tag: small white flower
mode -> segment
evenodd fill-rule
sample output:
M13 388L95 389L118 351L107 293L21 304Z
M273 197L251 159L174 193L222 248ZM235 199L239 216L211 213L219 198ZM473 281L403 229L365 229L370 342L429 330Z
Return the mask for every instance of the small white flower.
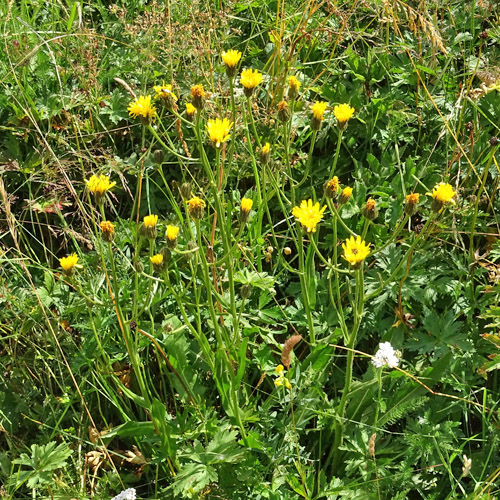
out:
M135 500L136 498L136 490L133 488L128 488L116 496L111 499L112 500Z
M376 368L380 368L386 365L390 367L397 367L399 363L399 359L396 352L392 346L389 342L379 343L379 349L376 353L374 358L371 359L372 363Z
M426 418L421 416L419 416L418 418L418 422L421 426L422 425L426 423Z

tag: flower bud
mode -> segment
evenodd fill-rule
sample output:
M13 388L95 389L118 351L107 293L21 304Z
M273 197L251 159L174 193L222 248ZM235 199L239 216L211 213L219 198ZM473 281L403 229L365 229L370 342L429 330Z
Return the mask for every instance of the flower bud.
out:
M365 218L369 220L373 220L377 217L378 213L375 200L371 198L369 198L366 203L362 211L363 214Z
M204 108L205 101L205 97L206 95L202 85L195 85L190 88L192 89L191 90L192 104L196 109L201 110Z
M189 182L185 182L181 184L179 190L181 195L183 199L188 199L191 195L192 187L190 183Z
M286 256L290 256L292 252L292 250L289 246L285 247L283 251Z
M164 258L163 254L160 253L150 257L150 260L153 265L153 268L156 273L160 273L163 271L165 263L164 262Z
M194 196L187 202L189 215L194 219L198 220L202 219L204 215L204 211L205 203L201 198Z
M329 198L334 200L336 199L338 195L339 185L339 180L337 176L334 176L333 178L325 183L324 192L325 190L325 196Z
M100 224L102 238L104 241L109 243L113 241L115 237L115 224L114 224L109 221L102 221Z
M240 208L240 220L241 224L245 224L248 221L253 203L252 199L246 198L242 198Z
M346 204L350 199L352 195L352 191L353 191L351 187L345 187L342 191L339 197L338 202L340 204Z
M179 227L171 225L168 225L167 228L166 232L167 244L168 248L173 249L177 246L178 239Z
M290 100L295 100L298 96L299 91L301 84L301 82L294 76L290 76L288 80L289 85L288 92L288 96Z
M157 236L157 232L156 227L158 219L158 215L149 215L144 217L143 222L139 230L140 236L144 237L150 240L154 240Z
M290 120L291 114L288 103L285 101L281 101L278 105L278 119L282 122L286 122Z
M270 155L270 143L266 142L264 146L261 148L260 153L260 162L264 165L268 164Z
M161 165L163 162L164 158L164 154L163 150L159 149L156 149L153 154L153 158L155 163L159 165Z
M243 284L240 290L240 294L243 299L248 299L251 297L252 293L252 286L248 284Z
M419 194L420 193L413 193L406 196L406 200L404 208L404 212L409 216L412 216L416 214L418 210Z

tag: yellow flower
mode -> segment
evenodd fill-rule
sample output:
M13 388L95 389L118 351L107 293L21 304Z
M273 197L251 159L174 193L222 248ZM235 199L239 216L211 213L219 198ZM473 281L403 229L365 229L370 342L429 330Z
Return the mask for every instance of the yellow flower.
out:
M242 198L241 201L241 211L248 212L250 211L253 205L253 200L248 198Z
M357 236L356 240L352 235L342 246L344 250L343 258L350 264L355 268L359 268L364 259L369 255L370 251L369 246L361 238L361 236Z
M295 100L298 95L301 84L301 82L294 76L290 76L288 79L289 88L288 91L288 95L291 100Z
M186 116L189 121L193 121L195 113L196 113L196 108L190 103L186 103Z
M170 225L169 226L168 224L166 233L167 241L167 246L172 249L174 249L177 245L177 239L180 228L176 226Z
M167 226L166 236L168 240L174 240L177 238L180 228L176 226L170 225Z
M189 215L194 218L196 219L200 219L204 216L203 215L205 204L205 202L200 198L196 196L187 201Z
M316 231L317 224L321 221L323 217L323 213L326 209L326 205L321 208L318 202L313 204L312 198L308 200L303 200L299 206L293 208L292 212L297 220L308 233Z
M280 364L276 367L275 371L277 374L281 374L284 370L284 366L281 364Z
M235 68L239 62L242 56L242 52L235 50L230 50L222 53L222 59L228 68Z
M150 257L150 260L153 265L157 266L161 266L163 262L164 258L163 254L157 254L155 255Z
M336 118L339 124L345 124L353 115L355 111L349 104L341 104L335 106L333 111Z
M404 207L404 211L407 215L412 216L416 214L418 210L417 206L419 202L419 193L412 193L406 196L406 202Z
M150 96L140 96L129 104L128 109L130 116L135 118L140 117L145 121L150 121L155 119L156 113L156 108L152 105Z
M275 380L274 382L277 387L281 387L283 385L284 377L280 377L276 379Z
M85 180L88 189L95 197L97 204L99 205L103 204L105 193L116 185L116 182L110 182L109 177L101 174L99 175L92 175L89 180Z
M257 70L248 69L241 72L241 83L244 88L245 95L248 97L252 96L253 91L262 81L263 75Z
M324 114L326 110L328 104L325 102L316 101L311 107L314 118L318 121L322 121L324 118Z
M290 119L291 115L287 101L282 101L278 103L278 117L280 121L285 122L286 122Z
M334 199L336 198L338 194L339 184L339 180L337 176L335 176L325 184L325 195L329 198Z
M208 120L206 127L209 137L212 142L216 148L220 147L220 144L226 141L230 137L229 133L233 123L226 118L222 120L218 118L214 120Z
M157 224L158 220L158 215L146 215L148 216L144 216L143 223L144 221L144 225L147 229L151 228L155 228Z
M177 101L177 97L172 90L172 85L163 83L161 86L154 86L153 88L155 92L155 99L161 99L168 103L172 104L173 102Z
M115 224L114 224L109 221L102 221L100 224L102 235L103 240L107 242L112 242L114 238L115 234Z
M433 189L431 196L436 200L443 204L450 202L453 204L456 202L452 199L456 194L451 185L447 183L438 183Z
M267 141L263 147L262 146L261 153L264 154L269 154L270 152L270 143L268 142Z
M338 201L340 205L341 204L344 204L348 202L352 195L353 189L350 187L346 186L342 191Z
M203 87L200 83L191 87L190 91L194 107L199 110L203 109L204 105L205 95L206 95Z
M453 198L456 194L451 185L447 183L441 183L443 182L437 184L433 189L432 193L426 193L433 197L431 208L436 213L441 211L446 203L450 203L455 204L455 200Z
M72 272L73 269L77 263L79 259L76 253L67 256L60 259L59 260L60 265L65 272L68 273Z

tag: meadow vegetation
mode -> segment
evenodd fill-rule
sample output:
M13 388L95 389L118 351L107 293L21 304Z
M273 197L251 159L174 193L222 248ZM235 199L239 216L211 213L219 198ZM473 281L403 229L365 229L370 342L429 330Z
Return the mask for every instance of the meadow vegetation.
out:
M223 0L205 1L5 0L0 3L2 38L0 53L0 499L121 499L185 499L270 500L495 499L499 485L500 258L498 204L500 112L500 6L496 0Z

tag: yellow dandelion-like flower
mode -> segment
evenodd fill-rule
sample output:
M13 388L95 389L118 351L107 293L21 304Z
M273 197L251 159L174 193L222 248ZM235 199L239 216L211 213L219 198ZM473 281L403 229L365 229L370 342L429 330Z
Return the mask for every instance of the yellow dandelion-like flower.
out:
M339 201L338 199L339 204L343 204L347 203L350 199L352 195L353 190L351 187L347 186L342 190L340 197L339 195Z
M290 76L288 79L288 84L289 86L288 91L288 95L291 100L295 100L298 95L301 86L301 82L294 76Z
M441 182L437 184L433 189L432 193L428 193L426 194L432 196L433 200L431 207L434 212L440 212L443 208L446 203L456 204L454 199L456 193L450 184Z
M456 194L451 185L447 183L438 183L433 189L431 196L436 200L444 204L445 203L450 202L453 204L456 202L452 199Z
M280 364L276 367L275 371L277 374L281 374L284 370L284 366L281 364Z
M150 257L150 259L151 263L156 266L161 266L163 263L164 258L163 254L157 254Z
M130 103L128 107L129 115L135 118L140 117L145 121L152 121L156 116L156 108L152 104L150 96L140 96Z
M253 205L253 200L248 198L242 198L241 201L241 210L245 212L249 212L251 209Z
M318 202L314 204L312 199L307 200L303 200L299 206L293 208L292 212L297 220L308 233L316 231L317 224L321 221L323 217L323 213L326 209L326 205L321 208Z
M157 224L158 220L158 215L146 215L148 216L144 216L143 221L144 225L147 229L151 228L155 228Z
M245 95L250 98L255 88L262 82L263 76L258 70L246 69L241 72L241 80L240 78L241 83L244 88Z
M174 249L177 245L177 240L180 228L176 226L172 225L168 225L167 228L166 233L167 241L167 245L170 249Z
M195 196L190 199L187 202L189 215L196 219L201 219L203 216L205 206L205 202L200 198Z
M167 102L173 102L177 101L177 98L172 89L172 85L163 83L162 85L154 86L153 88L155 92L155 99L161 99Z
M352 235L342 246L344 250L343 258L351 265L356 268L359 268L361 264L364 260L369 255L370 251L369 246L361 238L361 236L357 236L355 239Z
M320 101L316 101L312 106L311 108L313 115L316 120L321 121L324 119L324 114L329 103Z
M60 259L59 258L59 263L65 273L71 273L73 270L79 259L76 253L67 256Z
M225 117L222 121L218 118L214 120L208 120L206 127L208 135L210 139L217 149L220 145L220 144L226 141L230 137L229 133L233 124Z
M95 195L104 195L105 193L116 185L116 182L110 182L110 178L106 176L101 174L99 175L92 175L86 182L88 190Z
M179 227L172 225L168 225L167 227L166 236L168 240L175 240L178 236L180 229Z
M353 115L355 111L354 107L353 109L349 104L341 104L335 106L333 111L336 118L339 124L345 124Z
M109 221L102 221L100 224L102 235L103 240L107 242L112 242L115 236L115 224L114 224Z
M261 153L264 154L269 154L270 152L270 143L268 142L267 141L263 147L262 146Z
M191 87L190 92L191 92L192 102L195 108L199 110L203 109L206 94L204 89L202 85L198 84Z
M193 121L195 113L196 113L196 108L190 103L186 103L186 116L189 121Z
M405 200L406 200L404 208L404 210L407 215L412 216L416 214L418 210L417 206L419 202L419 193L412 193L408 195L407 195Z
M235 68L239 62L242 56L242 52L235 50L229 50L222 53L222 59L226 66L230 68Z

